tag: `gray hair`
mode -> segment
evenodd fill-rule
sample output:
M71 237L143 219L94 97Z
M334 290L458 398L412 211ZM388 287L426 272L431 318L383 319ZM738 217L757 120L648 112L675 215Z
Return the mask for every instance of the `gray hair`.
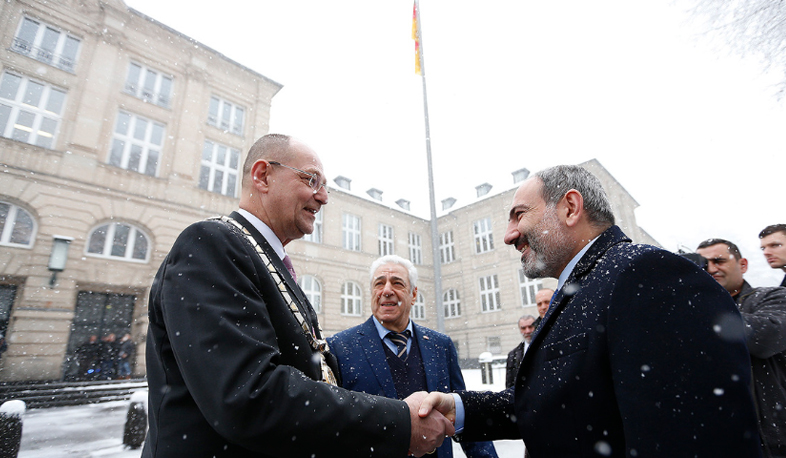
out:
M533 321L537 319L532 315L528 314L524 315L522 315L519 319L517 323L519 323L521 322L519 321L532 319Z
M372 263L369 272L370 282L374 282L374 274L380 266L390 263L401 265L407 268L410 286L410 292L414 291L416 287L418 276L417 270L412 262L406 259L396 255L387 255L379 258Z
M616 223L610 202L599 180L587 170L577 165L559 165L539 171L534 175L542 181L541 196L549 206L554 206L562 199L569 190L574 189L580 193L583 198L583 205L591 223L596 226L610 226Z

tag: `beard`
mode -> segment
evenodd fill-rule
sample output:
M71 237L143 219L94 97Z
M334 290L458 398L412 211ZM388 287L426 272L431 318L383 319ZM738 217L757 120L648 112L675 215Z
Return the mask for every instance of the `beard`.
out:
M528 242L530 253L528 257L522 257L521 261L523 272L528 278L559 277L562 268L571 260L571 249L567 235L560 223L555 208L548 208L541 221L527 233L523 235Z

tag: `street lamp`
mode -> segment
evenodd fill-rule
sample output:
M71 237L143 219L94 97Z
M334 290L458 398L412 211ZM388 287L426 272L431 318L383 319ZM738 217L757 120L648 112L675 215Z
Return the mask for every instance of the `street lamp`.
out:
M74 239L70 237L55 235L54 238L53 244L48 266L48 270L53 272L50 281L50 288L54 288L56 281L56 276L58 272L62 272L65 268L68 252L69 245Z

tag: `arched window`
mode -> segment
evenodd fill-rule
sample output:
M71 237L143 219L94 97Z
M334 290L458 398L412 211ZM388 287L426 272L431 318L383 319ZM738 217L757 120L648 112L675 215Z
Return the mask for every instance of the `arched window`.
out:
M341 296L341 315L361 316L361 303L362 299L360 287L354 282L349 281L343 284Z
M22 208L8 202L0 202L0 245L4 245L31 248L36 230L36 224L31 214Z
M109 223L97 227L91 231L87 248L87 253L96 256L114 258L118 258L130 261L147 261L150 243L146 234L140 229L132 225L124 223Z
M445 318L452 318L461 316L461 308L459 294L457 290L453 289L448 289L443 295L444 314Z
M298 277L298 283L309 301L317 313L321 313L321 300L322 296L321 285L315 276L308 275L303 275Z

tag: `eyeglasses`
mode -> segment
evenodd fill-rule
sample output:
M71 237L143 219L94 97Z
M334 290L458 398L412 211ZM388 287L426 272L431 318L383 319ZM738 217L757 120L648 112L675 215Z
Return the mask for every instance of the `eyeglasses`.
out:
M269 161L270 164L284 167L296 172L303 174L309 177L308 182L308 186L313 190L313 194L317 194L321 188L325 188L326 192L330 193L325 184L321 182L320 175L304 171L281 163L276 161ZM304 179L306 177L300 177Z

